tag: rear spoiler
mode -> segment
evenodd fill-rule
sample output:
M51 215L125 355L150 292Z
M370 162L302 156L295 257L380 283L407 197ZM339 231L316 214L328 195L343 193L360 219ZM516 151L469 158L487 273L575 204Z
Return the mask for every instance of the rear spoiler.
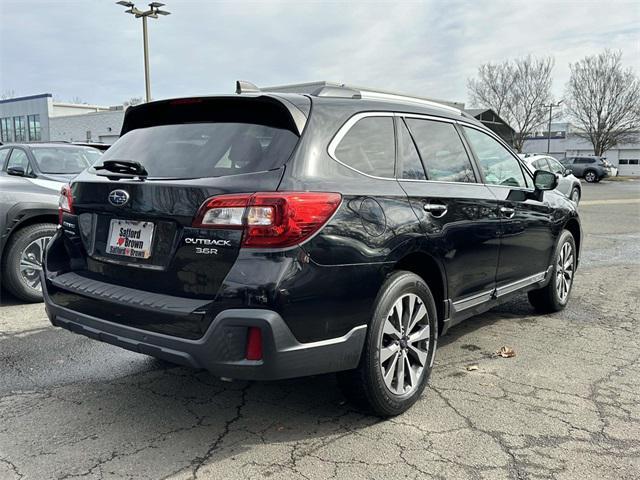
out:
M126 110L120 135L122 136L132 130L154 126L185 123L210 122L222 121L243 122L251 121L266 125L288 129L300 136L308 119L306 114L293 103L279 95L259 92L251 94L195 97L171 99L151 102L130 107Z

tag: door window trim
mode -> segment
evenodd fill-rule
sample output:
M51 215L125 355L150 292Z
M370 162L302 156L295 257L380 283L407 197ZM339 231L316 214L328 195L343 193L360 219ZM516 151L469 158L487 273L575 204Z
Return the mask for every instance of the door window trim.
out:
M0 171L5 172L7 168L9 159L13 150L16 147L7 147L9 148L5 148L1 149L4 151L6 150L8 152L6 157L3 162L0 166Z
M330 142L327 148L327 152L332 159L349 169L367 177L382 180L389 180L394 181L396 180L395 176L397 151L396 143L397 143L395 124L395 116L394 112L382 112L372 111L370 112L361 112L354 115L347 120L338 130ZM394 121L393 131L394 139L394 169L393 167L394 177L384 177L372 175L361 171L337 158L335 151L342 140L355 124L362 119L371 117L391 117Z
M335 161L349 169L367 177L380 180L404 182L415 182L449 184L483 185L502 188L517 189L532 192L536 189L529 187L515 187L500 185L487 184L483 173L477 158L461 128L456 129L470 160L476 176L480 181L472 182L456 182L433 180L407 179L397 178L397 173L393 177L382 177L365 173L349 165L337 158L335 151L340 142L349 131L359 120L369 117L394 117L395 154L394 159L394 173L397 169L397 135L395 123L395 117L406 118L414 118L448 123L458 126L470 127L483 133L498 141L518 163L525 177L533 186L533 179L517 155L514 154L504 140L488 129L463 120L418 113L408 113L389 111L375 111L360 112L353 115L339 128L329 143L327 149L328 155Z

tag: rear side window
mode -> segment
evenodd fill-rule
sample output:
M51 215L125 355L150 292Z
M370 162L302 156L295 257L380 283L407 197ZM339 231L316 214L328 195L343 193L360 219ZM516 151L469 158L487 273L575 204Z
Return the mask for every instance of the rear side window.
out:
M398 154L399 178L417 180L426 180L425 171L413 140L404 122L401 120L398 121Z
M361 172L372 176L394 178L395 150L393 117L366 117L359 120L348 130L335 149L335 157L341 162Z
M428 180L455 182L475 182L476 180L470 161L462 142L454 126L448 123L426 120L408 118L406 121L418 147L419 153L427 171Z
M577 164L591 164L596 162L595 159L591 158L579 158L574 162Z
M259 124L236 122L212 122L159 125L131 130L122 137L102 155L102 160L130 160L139 162L145 167L151 177L187 178L214 177L271 170L282 166L289 158L298 140L298 135L287 129Z
M81 172L93 164L101 158L101 154L98 150L87 147L32 147L33 155L40 171L49 174L76 174Z

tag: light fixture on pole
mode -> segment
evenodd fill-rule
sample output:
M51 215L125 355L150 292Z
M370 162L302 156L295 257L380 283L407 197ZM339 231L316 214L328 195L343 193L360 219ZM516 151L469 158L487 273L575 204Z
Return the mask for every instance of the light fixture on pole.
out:
M148 4L150 8L145 11L140 10L131 2L122 0L115 3L126 8L125 12L133 15L137 18L142 18L143 32L144 64L146 100L147 102L151 101L150 77L149 70L148 38L147 27L147 19L148 17L157 19L159 14L165 16L170 14L170 12L161 9L165 4L158 2L152 2Z
M559 102L555 104L551 103L547 105L542 105L543 107L548 108L549 108L549 119L548 123L547 142L547 154L551 153L550 152L551 127L552 118L552 114L553 108L556 108L560 106L563 102L563 100L560 100Z

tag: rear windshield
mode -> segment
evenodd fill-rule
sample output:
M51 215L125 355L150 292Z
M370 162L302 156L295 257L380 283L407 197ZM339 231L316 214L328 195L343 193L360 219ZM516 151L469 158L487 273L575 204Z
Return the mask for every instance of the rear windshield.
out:
M298 140L298 136L288 129L250 123L217 122L213 123L190 123L161 125L135 129L128 132L103 154L102 160L129 160L141 163L148 172L149 177L191 178L214 177L271 170L282 166L292 153Z
M42 173L49 174L76 174L81 172L93 164L102 157L102 153L98 150L90 147L33 147L32 151L39 169Z

